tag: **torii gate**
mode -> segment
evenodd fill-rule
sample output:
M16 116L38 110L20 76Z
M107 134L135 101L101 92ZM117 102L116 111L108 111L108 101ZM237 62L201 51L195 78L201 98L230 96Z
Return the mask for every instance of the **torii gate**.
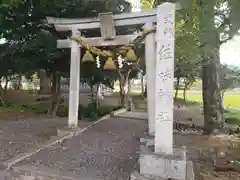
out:
M115 31L115 27L140 25L144 25L145 30L151 29L156 27L156 33L150 33L145 38L145 57L147 81L148 113L149 134L154 135L155 133L155 152L161 152L172 153L173 135L173 102L174 80L174 45L175 33L174 29L175 19L175 5L171 3L165 3L150 11L129 13L114 15L107 13L100 14L98 18L67 19L47 17L48 24L54 24L56 31L71 31L73 36L81 35L81 31L91 29L96 29L100 28L102 37L95 37L85 38L85 41L89 44L95 46L115 46L128 44L131 40L135 38L135 35L116 35ZM78 125L79 84L80 82L80 45L76 42L68 39L57 40L57 48L71 48L70 80L69 101L69 109L68 126L75 129ZM108 34L104 32L108 30Z

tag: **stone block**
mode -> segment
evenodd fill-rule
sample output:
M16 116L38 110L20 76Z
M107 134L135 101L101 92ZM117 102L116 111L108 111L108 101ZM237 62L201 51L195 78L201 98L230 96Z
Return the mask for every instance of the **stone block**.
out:
M194 175L193 166L191 163L189 165L186 159L186 148L174 148L173 153L174 154L170 155L162 153L155 153L154 150L154 146L141 146L140 149L140 160L139 158L140 166L140 175L143 175L148 176L152 178L154 177L162 179L167 179L169 178L179 180L190 180L194 179ZM187 176L191 176L188 179Z
M61 137L71 134L81 131L81 128L77 127L79 128L70 128L67 126L63 127L65 128L57 129L57 136L60 137Z
M143 175L136 171L135 170L132 174L131 172L131 176L130 179L133 180L168 180L166 178L156 177L155 177L148 175Z
M187 161L186 177L186 180L195 180L195 172L194 165L192 161Z
M143 138L140 138L140 143L143 145L147 146L147 147L155 145L154 144L154 137L152 136L147 136Z
M144 174L140 174L140 173L136 167L132 173L131 172L130 180L169 180L168 178L165 178L153 176ZM187 162L187 167L186 180L195 180L195 176L194 172L193 163L190 161ZM178 180L176 179L170 178L172 179L171 180Z

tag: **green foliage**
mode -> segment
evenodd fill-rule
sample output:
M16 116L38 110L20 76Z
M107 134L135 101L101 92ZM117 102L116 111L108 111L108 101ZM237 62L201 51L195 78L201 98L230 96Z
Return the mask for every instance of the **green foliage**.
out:
M81 66L81 81L82 83L86 83L91 87L100 83L108 87L113 88L114 81L117 80L113 77L110 76L113 74L113 73L106 71L103 70L102 66L104 62L102 61L100 61L102 64L100 68L97 67L95 63L90 62L82 63Z
M141 9L146 10L151 10L153 6L153 0L142 0L140 1L141 5Z
M114 13L119 13L129 11L131 10L131 5L124 0L86 1L79 0L75 1L57 0L52 1L42 0L38 1L26 0L15 0L11 1L1 1L0 6L0 39L4 38L8 42L0 48L0 61L1 65L0 71L0 75L20 73L18 72L26 73L40 69L45 69L49 72L54 71L69 72L69 59L68 61L70 55L68 50L60 50L56 49L56 39L60 36L66 36L68 35L63 33L57 34L52 26L46 24L46 16L73 18L91 17L96 16L101 12L107 12L111 11Z
M89 105L85 106L79 105L79 113L78 111L79 120L85 119L93 121L96 120L101 117L109 114L113 111L117 110L121 108L121 106L100 106L97 110L94 105L90 103ZM19 111L24 112L30 112L41 115L42 114L47 114L48 110L47 105L46 107L46 102L42 102L44 103L32 104L33 105L20 104L6 104L2 105L1 103L0 107L9 108ZM62 117L67 117L68 115L68 106L62 105L61 105L58 110L57 112L57 116Z
M176 16L176 71L177 77L185 75L192 71L199 71L201 67L201 60L202 56L209 56L209 52L218 54L219 52L212 48L206 44L213 44L217 47L220 47L220 45L230 39L237 34L240 26L239 18L240 14L240 0L213 0L209 1L205 0L174 0L176 1L168 0L142 0L142 5L151 5L151 8L153 8L160 4L164 2L177 2L181 4L183 10L177 11ZM204 52L200 51L203 44L204 46ZM199 42L201 37L201 43Z
M47 114L47 110L46 103L42 103L30 105L22 104L12 104L6 103L3 105L2 103L0 107L8 108L23 112L31 112L37 114Z
M180 0L181 6L182 4L183 9L179 11L177 11L176 16L176 26L175 30L177 31L175 32L176 38L176 48L175 77L185 77L191 74L192 75L197 75L200 69L199 66L200 62L199 39L199 21L197 13L198 13L199 9L198 9L196 4L196 0L192 0L187 2L186 4L186 0ZM142 2L143 9L149 8L150 5L152 9L153 8L156 7L162 3L167 2L167 0L144 0L140 1ZM174 1L170 1L168 2L172 2ZM188 6L185 5L187 4ZM147 6L146 8L144 7Z
M96 120L101 117L105 115L107 115L111 113L111 112L119 109L123 107L119 106L101 106L98 108L96 108L94 104L91 103L86 106L79 105L78 118L79 120L83 120L86 119L92 121ZM68 106L66 106L62 105L64 106L60 106L59 111L58 109L57 115L61 117L67 117L68 115Z

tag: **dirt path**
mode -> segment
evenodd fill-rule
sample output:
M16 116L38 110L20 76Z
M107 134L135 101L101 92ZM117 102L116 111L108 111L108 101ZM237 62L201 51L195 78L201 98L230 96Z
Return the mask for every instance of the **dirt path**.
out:
M55 118L39 118L35 117L34 119L18 120L0 120L0 163L10 159L33 148L37 147L48 140L53 136L57 136L57 128L64 127L67 123L67 119ZM80 126L85 127L90 123L88 122L82 121Z
M196 174L200 180L240 180L240 173L231 171L221 172L215 172L213 164L210 158L204 158L198 154L200 153L198 152L203 152L207 154L209 154L214 148L218 148L220 150L226 150L228 151L228 155L234 160L239 159L240 157L240 142L233 141L233 139L237 137L224 135L220 136L210 136L198 134L189 134L175 133L174 138L174 144L177 146L186 146L188 151L188 158L194 162L196 166L195 165ZM230 144L232 143L230 142L235 143L235 148L229 148L229 144ZM211 153L213 155L216 153Z
M95 125L84 132L80 135L68 140L60 145L59 144L45 149L41 151L27 160L18 164L15 168L36 169L39 171L51 173L78 179L101 180L127 179L137 159L136 151L140 148L140 143L138 139L143 136L143 132L147 130L147 122L142 120L135 120L119 118L110 118Z
M234 160L240 160L240 137L237 135L226 135L210 136L198 134L174 133L174 143L176 147L182 146L186 146L188 151L188 158L193 161L196 165L196 173L199 177L200 180L240 180L240 173L236 172L229 171L225 172L215 172L213 164L210 159L206 159L199 156L199 152L205 152L206 154L210 154L215 155L209 152L213 150L219 149L220 150L227 151L228 155ZM174 121L183 122L194 124L203 125L203 118L200 109L196 106L185 106L181 105L175 105L174 117ZM124 118L128 117L133 117L141 119L147 119L147 113L143 111L138 113L130 112L124 113L118 116Z

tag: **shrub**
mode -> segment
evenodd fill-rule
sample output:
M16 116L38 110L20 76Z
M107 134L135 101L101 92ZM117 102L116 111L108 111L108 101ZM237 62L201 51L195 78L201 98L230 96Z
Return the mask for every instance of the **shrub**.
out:
M91 104L91 103L87 105L89 106L85 106L79 105L78 118L79 120L84 119L86 119L92 121L97 120L98 118L111 113L112 111L117 110L121 108L121 106L101 106L97 109L94 104ZM63 117L67 117L68 115L68 106L64 105L60 105L60 106L57 112L57 116Z

